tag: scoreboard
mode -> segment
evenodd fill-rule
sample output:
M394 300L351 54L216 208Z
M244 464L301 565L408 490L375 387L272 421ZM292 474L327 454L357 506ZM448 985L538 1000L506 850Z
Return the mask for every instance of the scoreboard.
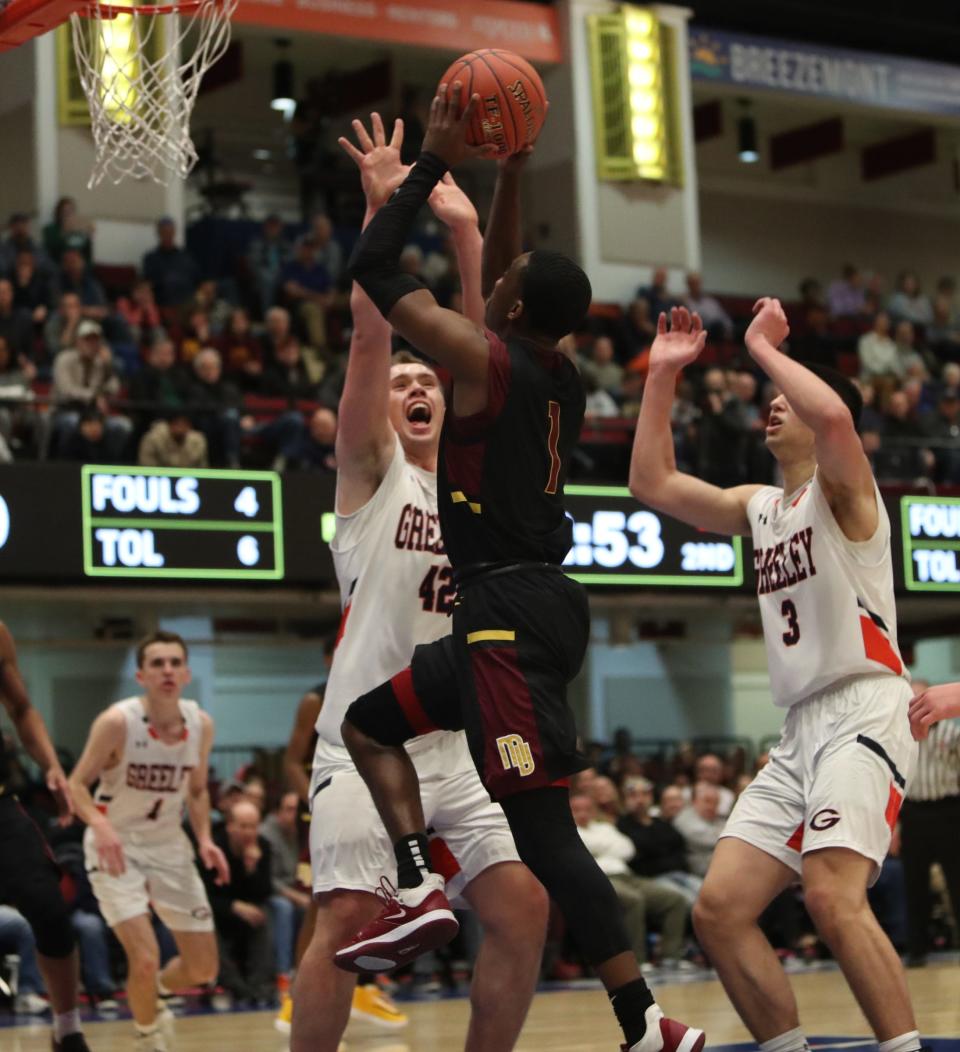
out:
M280 477L275 472L159 469L88 466L81 468L83 555L84 574L89 577L280 580L284 578L284 541Z
M0 583L28 582L54 584L101 583L134 587L173 582L326 589L335 586L331 545L335 531L335 476L310 472L194 470L46 463L0 466ZM708 534L637 503L625 487L571 484L566 487L566 506L572 522L572 546L563 566L567 574L590 587L606 589L697 590L714 594L751 594L756 587L749 539ZM896 590L900 593L960 593L960 498L909 494L888 499Z

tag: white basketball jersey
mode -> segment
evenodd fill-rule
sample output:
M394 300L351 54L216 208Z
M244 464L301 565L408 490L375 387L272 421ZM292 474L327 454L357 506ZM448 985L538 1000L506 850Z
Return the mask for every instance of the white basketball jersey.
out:
M102 772L94 800L97 807L105 814L122 839L147 840L162 840L180 836L183 810L190 774L200 761L202 734L200 709L196 701L180 700L179 705L185 728L180 740L171 744L164 743L150 724L142 699L134 696L115 703L126 719L125 741L119 765Z
M317 726L319 761L352 765L339 730L349 704L410 665L415 647L450 634L455 590L451 568L444 549L437 510L436 475L408 463L398 437L392 461L376 492L362 508L350 515L336 515L336 534L331 546L341 597L342 617L339 636ZM449 774L471 763L463 734L436 732L407 743L408 752L417 758L418 771L424 776L425 752L430 751L430 767Z
M849 676L878 673L909 678L898 651L889 519L877 490L878 527L868 541L854 542L847 539L836 521L816 475L812 480L787 497L779 488L764 487L751 498L747 510L753 538L755 571L774 703L785 708Z

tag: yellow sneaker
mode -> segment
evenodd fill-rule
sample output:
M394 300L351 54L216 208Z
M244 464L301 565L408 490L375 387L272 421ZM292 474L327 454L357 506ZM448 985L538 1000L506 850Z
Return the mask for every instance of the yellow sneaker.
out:
M408 1023L408 1017L399 1011L393 1000L375 985L357 986L354 992L350 1015L351 1020L368 1022L379 1027L394 1030L403 1029Z
M279 1012L274 1021L275 1029L281 1033L285 1034L289 1034L291 1030L293 1005L292 998L288 991L282 995Z

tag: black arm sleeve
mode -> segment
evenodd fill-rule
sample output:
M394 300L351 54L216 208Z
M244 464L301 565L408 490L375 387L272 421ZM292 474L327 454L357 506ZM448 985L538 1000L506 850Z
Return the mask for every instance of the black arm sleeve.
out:
M447 170L446 164L432 153L422 153L404 182L394 193L389 202L380 209L364 230L351 255L348 266L349 277L361 286L384 317L388 317L394 305L402 298L412 292L424 287L423 283L413 276L402 273L399 268L399 259L414 220L435 186Z

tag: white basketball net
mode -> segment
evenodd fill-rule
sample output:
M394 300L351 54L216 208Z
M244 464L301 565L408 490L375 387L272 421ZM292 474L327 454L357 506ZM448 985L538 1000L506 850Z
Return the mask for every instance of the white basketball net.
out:
M89 104L96 159L88 185L91 189L106 177L115 184L126 178L148 178L165 185L173 175L185 179L198 159L188 126L203 74L222 56L230 41L230 19L238 0L201 0L197 3L140 11L92 3L83 15L71 15L74 44L81 81Z

